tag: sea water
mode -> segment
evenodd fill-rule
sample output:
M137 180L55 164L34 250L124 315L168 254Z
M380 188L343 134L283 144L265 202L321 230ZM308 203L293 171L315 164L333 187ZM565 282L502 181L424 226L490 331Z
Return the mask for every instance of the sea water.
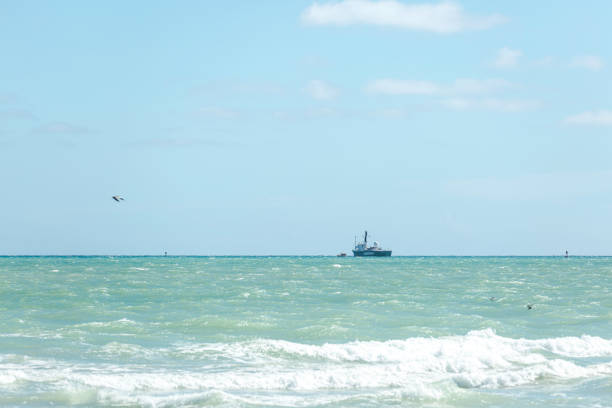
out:
M378 407L382 406L433 407L612 407L612 257L403 257L381 258L293 257L1 257L0 262L0 406L173 407Z

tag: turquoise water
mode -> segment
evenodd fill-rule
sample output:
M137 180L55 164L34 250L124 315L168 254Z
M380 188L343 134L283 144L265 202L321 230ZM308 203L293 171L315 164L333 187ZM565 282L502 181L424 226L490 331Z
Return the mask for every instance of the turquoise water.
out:
M225 406L230 407L356 407L391 406L448 407L511 407L524 406L575 407L612 406L612 258L602 257L394 257L386 259L315 257L1 257L0 266L0 406L175 407Z

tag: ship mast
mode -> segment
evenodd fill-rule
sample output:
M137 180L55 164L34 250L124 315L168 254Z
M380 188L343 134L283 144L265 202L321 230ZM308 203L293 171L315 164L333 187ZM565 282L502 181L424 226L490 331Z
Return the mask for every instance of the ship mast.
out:
M365 231L364 240L364 245L365 243L367 248L367 231Z

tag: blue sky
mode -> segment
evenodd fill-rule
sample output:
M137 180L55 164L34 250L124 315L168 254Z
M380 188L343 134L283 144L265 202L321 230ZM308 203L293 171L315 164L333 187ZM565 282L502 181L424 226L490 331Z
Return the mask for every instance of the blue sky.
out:
M425 2L417 1L317 1L217 2L183 1L32 2L6 1L0 5L0 177L4 192L0 210L0 254L161 254L331 254L352 249L353 237L365 230L399 255L559 254L566 249L575 254L612 254L612 107L610 1ZM126 199L118 204L110 198L118 193Z

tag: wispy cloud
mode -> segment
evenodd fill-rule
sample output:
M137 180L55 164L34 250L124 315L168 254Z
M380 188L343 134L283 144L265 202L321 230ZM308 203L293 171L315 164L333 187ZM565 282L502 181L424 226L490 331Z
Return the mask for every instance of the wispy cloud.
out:
M579 68L594 71L599 71L603 69L605 65L604 61L601 57L592 55L575 56L570 61L563 61L557 57L551 56L547 56L533 60L524 60L522 51L505 47L498 50L497 54L492 63L494 67L503 69L514 68L520 65L536 67L564 67Z
M521 50L516 50L505 47L498 51L497 55L493 63L494 66L498 68L513 68L517 66L519 62L519 58L523 55Z
M394 0L373 1L369 0L345 0L337 2L329 2L320 4L316 2L304 11L301 18L305 24L316 25L331 25L344 26L360 24L367 25L386 26L412 30L426 31L444 34L460 32L470 30L479 30L486 29L505 22L506 18L498 14L493 14L485 16L475 16L467 14L458 3L449 1L433 4L407 4Z
M228 143L224 141L212 139L207 139L184 137L159 137L157 138L143 139L126 144L131 147L141 147L164 148L180 148L203 147L225 147Z
M380 109L373 112L374 117L381 117L389 119L402 119L411 118L425 109L423 106L415 106L411 107L395 108L390 108Z
M0 92L0 104L12 104L19 101L19 99L17 95L10 93L6 93Z
M596 111L590 111L570 116L564 119L564 123L568 124L579 125L595 125L612 126L612 110L600 110Z
M349 110L327 107L316 106L312 107L307 107L302 109L286 110L279 110L272 112L272 117L277 120L289 121L316 120L334 118L350 118L355 116L355 113Z
M506 178L500 177L492 177L457 180L446 183L445 190L452 195L482 199L512 201L538 200L574 196L583 196L612 190L611 180L612 172L607 172L579 173L557 173L529 174Z
M540 58L532 62L532 66L533 65L537 67L552 67L556 65L557 61L555 57L551 56L546 56L541 58Z
M217 80L196 85L188 88L188 92L195 94L240 94L270 95L281 94L287 91L280 84L270 81L251 81L229 80Z
M541 104L537 101L528 100L496 98L488 96L512 87L512 83L502 79L486 79L482 80L465 78L460 78L451 83L446 84L429 81L388 79L381 79L370 82L365 88L367 92L390 95L408 95L435 96L445 98L439 102L443 106L455 110L486 110L502 112L516 112L535 109Z
M372 82L365 87L368 92L392 95L427 95L438 94L441 89L437 84L428 81L414 80L384 79L379 79Z
M32 133L41 134L69 134L73 135L82 134L87 134L92 133L92 130L86 127L81 126L72 124L65 122L50 122L37 127L32 130Z
M452 93L475 94L482 94L495 92L512 87L512 83L506 80L500 79L486 79L482 80L472 79L457 79L449 90Z
M238 111L224 108L214 107L203 107L196 112L199 116L216 118L227 119L233 119L238 117L239 115Z
M442 104L447 107L454 110L487 110L501 112L519 112L537 109L540 105L540 101L530 100L511 99L491 98L480 99L458 98L452 98L442 101Z
M0 119L36 119L35 115L31 112L27 110L19 109L8 109L4 110L0 110Z
M334 117L338 117L342 115L348 115L348 113L337 109L327 108L311 108L303 112L305 118L310 119L327 118Z
M370 82L366 87L367 92L394 95L442 95L465 94L484 94L498 91L512 86L511 82L500 79L488 79L482 80L463 78L455 80L452 84L442 84L429 81L415 80L385 79L380 79Z
M584 56L577 56L573 58L570 64L571 67L580 68L584 68L593 71L599 71L604 67L604 63L601 57L589 55Z
M317 55L307 55L300 59L299 59L298 63L307 67L324 68L329 67L332 63L327 58Z
M315 99L320 100L326 100L333 99L338 96L339 92L335 87L321 80L311 80L306 87L306 90L309 95Z

